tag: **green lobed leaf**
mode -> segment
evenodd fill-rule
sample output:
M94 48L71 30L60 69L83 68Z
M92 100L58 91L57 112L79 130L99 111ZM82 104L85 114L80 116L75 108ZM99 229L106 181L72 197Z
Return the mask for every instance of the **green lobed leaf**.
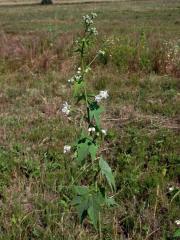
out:
M85 196L78 197L80 198L80 202L77 206L77 209L80 221L82 223L85 218L86 218L89 205L89 201L88 196L85 195Z
M95 228L97 229L97 227L99 219L99 215L101 207L101 205L105 203L105 198L100 191L96 192L90 190L88 187L84 186L77 186L73 189L75 189L75 193L77 194L72 201L72 206L73 204L76 208L81 222L82 223L85 218L85 217L89 216L90 219Z
M98 147L97 146L90 137L84 137L82 138L78 141L76 146L77 150L77 159L80 164L83 164L84 160L89 156L87 155L90 155L92 160L95 160Z
M78 162L82 164L82 163L88 155L89 153L89 147L87 139L84 140L86 141L78 143L77 148L77 158Z
M111 169L107 162L101 157L100 156L99 165L102 175L104 175L106 177L107 181L109 184L112 190L115 190L115 180Z
M102 206L105 202L105 198L99 190L98 192L92 193L94 194L90 196L89 203L88 213L89 217L93 224L96 229L97 229L97 227L99 220L99 215L101 208L101 204Z
M89 198L88 200L89 192L89 188L85 186L75 186L74 188L76 195L73 199L71 203L72 205L76 206L76 207L81 224L82 223L84 219L87 215L87 211L89 206Z
M89 113L90 121L96 120L95 121L95 122L98 128L100 128L100 114L104 111L103 108L98 105L97 102L92 102L89 106Z

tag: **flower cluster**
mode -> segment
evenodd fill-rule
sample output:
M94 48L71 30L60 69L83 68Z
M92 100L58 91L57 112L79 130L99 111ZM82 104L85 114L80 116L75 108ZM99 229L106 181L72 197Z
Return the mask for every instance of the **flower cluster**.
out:
M87 131L91 132L95 132L96 131L95 127L91 127L87 129L89 130Z
M180 220L176 220L175 223L177 226L180 226Z
M97 16L97 14L95 13L90 13L92 14L83 16L83 19L86 24L89 25L93 24L93 18L94 20Z
M89 34L96 35L98 34L97 29L91 25L94 23L93 20L93 19L97 17L97 14L95 13L90 13L92 14L83 16L83 20L84 20L86 26L86 30Z
M103 90L105 91L100 91L100 93L99 94L95 96L95 101L98 102L99 102L103 99L107 99L109 97L108 92L107 90Z
M94 20L97 16L97 14L93 12L92 11L91 15Z
M86 15L82 17L84 18L83 19L86 24L89 25L93 24L93 21L91 16L87 15Z
M95 127L89 127L88 130L88 132L92 133L96 133L97 136L99 136L99 132L97 132ZM107 135L107 130L105 129L101 129L101 133L105 135Z
M79 81L82 77L81 68L79 67L76 73L73 77L68 80L69 83L74 83L75 81Z
M71 150L71 146L67 145L65 145L64 148L64 153L69 153Z
M72 78L68 79L68 83L69 83L73 84L74 82L78 82L82 80L82 77L84 73L88 73L91 69L88 65L84 70L83 73L81 67L79 67L76 73Z
M70 111L70 107L71 107L66 101L63 105L62 112L67 115L69 115Z
M96 35L94 36L98 35L98 31L97 31L96 27L90 27L87 29L87 33L88 32L91 34Z

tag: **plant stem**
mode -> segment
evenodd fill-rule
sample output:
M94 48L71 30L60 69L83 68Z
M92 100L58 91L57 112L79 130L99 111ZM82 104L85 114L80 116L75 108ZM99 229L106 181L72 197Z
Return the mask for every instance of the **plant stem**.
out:
M85 70L84 55L84 50L85 46L83 41L81 52L81 64L82 76L84 83L84 91L85 99L86 103L87 113L88 124L90 124L89 109L88 99L87 94L86 83L84 78L85 74L84 75Z

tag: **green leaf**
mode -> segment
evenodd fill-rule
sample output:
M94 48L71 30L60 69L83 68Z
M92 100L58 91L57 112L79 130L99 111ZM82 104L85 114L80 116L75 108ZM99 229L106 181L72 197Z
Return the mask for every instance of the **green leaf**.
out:
M103 108L98 105L97 102L92 102L89 106L89 113L90 121L95 120L95 122L98 128L100 128L100 114L104 111Z
M109 184L112 190L114 189L115 191L115 180L111 169L107 162L101 157L100 156L99 165L99 166L101 170L102 175L104 175L106 177L107 181Z
M84 195L88 194L88 192L89 190L87 186L75 186L74 189L76 193L76 194L80 195Z
M98 218L100 210L100 206L96 198L96 196L91 196L89 203L88 213L89 217L93 224L95 228L97 228L98 220Z
M72 199L71 204L74 206L79 205L81 202L81 197L80 196L76 196Z
M78 141L76 146L77 150L77 159L80 164L83 164L84 160L89 156L87 155L90 155L92 160L95 160L98 147L97 146L90 137L85 137L81 136L83 137Z
M77 209L80 221L82 223L85 218L86 218L87 214L88 207L89 205L89 201L88 196L83 196L85 197L81 197L81 199L80 203L77 207Z
M98 148L93 142L89 147L89 152L91 156L91 159L94 160L96 159L96 155Z
M176 230L173 236L175 238L179 238L180 236L180 228Z
M73 189L75 189L76 196L74 198L71 203L76 207L81 223L82 223L85 217L89 216L90 219L95 228L97 229L98 222L99 218L99 214L101 207L101 205L105 203L105 198L100 191L95 191L85 186L77 186Z
M105 203L105 197L104 193L102 193L100 189L99 190L96 194L96 198L100 206L101 205Z
M77 147L77 159L82 165L82 163L88 155L89 153L89 147L87 139L85 139L84 142L78 144Z
M114 206L117 205L117 204L114 199L113 197L106 197L105 201L108 207Z
M89 188L85 186L75 186L74 189L76 194L77 194L73 199L71 203L72 205L76 206L79 218L81 223L82 223L84 219L87 215L87 211L89 206Z
M73 96L79 98L84 98L84 90L83 92L84 86L84 82L82 81L78 82L74 82L76 83L73 85Z
M88 213L89 217L93 224L96 229L97 229L97 227L99 220L99 215L101 207L101 205L105 203L105 199L101 192L99 190L98 192L94 192L91 196L90 194L89 204Z

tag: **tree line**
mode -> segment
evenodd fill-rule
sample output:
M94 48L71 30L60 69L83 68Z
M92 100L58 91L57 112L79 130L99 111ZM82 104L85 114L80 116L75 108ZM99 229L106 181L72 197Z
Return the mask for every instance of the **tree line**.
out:
M53 4L53 1L51 0L42 0L41 3L41 4L45 5L46 4Z

